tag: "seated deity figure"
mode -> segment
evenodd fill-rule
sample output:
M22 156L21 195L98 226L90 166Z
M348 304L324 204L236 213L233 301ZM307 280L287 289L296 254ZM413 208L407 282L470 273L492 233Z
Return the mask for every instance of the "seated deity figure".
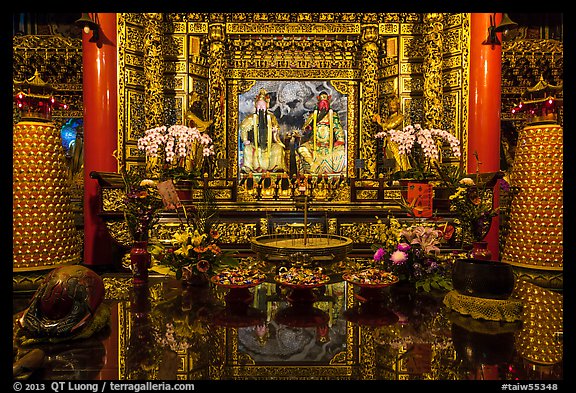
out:
M269 109L270 96L265 89L260 89L255 100L255 113L246 117L240 124L240 135L243 147L243 161L240 169L245 173L280 172L286 171L285 158L285 145L283 144L279 135L279 124L275 115Z
M296 148L301 160L300 171L304 173L317 174L329 174L342 173L345 169L346 161L345 138L345 134L340 121L338 113L330 107L331 96L324 92L322 92L317 96L318 102L315 109L309 115L304 124L299 147Z

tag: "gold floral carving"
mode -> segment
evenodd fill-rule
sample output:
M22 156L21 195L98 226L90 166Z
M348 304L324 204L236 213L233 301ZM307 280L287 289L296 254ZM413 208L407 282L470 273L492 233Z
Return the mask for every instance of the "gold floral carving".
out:
M268 219L266 218L260 218L260 226L259 224L260 234L263 235L267 235L268 233Z
M226 83L224 74L226 53L224 44L225 34L224 25L220 23L214 23L209 26L208 38L210 42L209 59L209 66L210 108L211 117L213 120L214 133L212 137L216 153L216 159L222 159L226 158L224 155L226 143L225 132L225 115Z
M108 232L113 239L115 241L122 246L126 247L130 247L132 245L133 241L126 223L124 220L112 221L109 220L105 222Z
M273 234L304 234L304 228L297 227L291 226L288 224L275 224L273 228ZM318 234L323 233L323 227L321 223L315 223L308 226L308 233L314 234Z
M145 85L144 93L145 95L145 110L146 128L153 128L164 124L163 89L162 82L163 78L163 67L162 22L163 18L161 13L144 13L145 20L144 29L144 63Z
M336 189L333 194L332 197L331 201L334 202L349 202L351 193L349 184L344 184ZM353 176L353 172L354 170L353 165L349 165L349 176Z
M227 34L311 34L360 34L360 23L295 23L226 23L226 30Z
M171 239L176 231L180 228L180 222L160 222L151 228L150 237L156 239L160 241L166 241Z
M350 238L357 243L372 243L376 242L381 231L377 223L340 223L340 235Z
M367 380L371 380L375 379L376 362L375 361L375 350L374 337L372 333L372 329L368 329L360 326L360 340L362 343L362 349L360 352L359 365L359 369L360 379Z
M123 211L125 204L124 200L125 196L125 192L121 189L101 188L102 204L102 210L105 212L116 212Z
M221 241L227 243L233 244L240 243L249 243L251 238L256 236L257 228L257 224L234 223L230 223L219 223L215 225L215 228L218 232L220 236Z
M424 21L427 28L424 37L425 46L426 50L423 63L424 85L423 91L424 95L425 114L424 121L425 127L430 128L441 128L442 110L442 87L443 31L443 14L439 13L427 13L424 17Z
M374 139L375 129L375 125L372 119L378 108L377 91L378 49L376 42L378 38L378 29L376 25L363 26L362 35L362 91L363 101L361 117L362 118L361 131L360 158L365 161L364 168L362 175L363 178L374 178L376 174L376 144Z
M207 34L208 32L208 23L204 22L188 22L187 27L187 32L191 34Z
M327 232L329 234L337 234L337 228L338 222L336 218L329 218L327 222L327 227L328 225Z
M131 295L133 286L132 277L127 277L107 276L103 277L103 281L105 290L105 298L115 300L129 300Z
M372 200L377 201L378 199L378 190L357 190L356 195L357 199L362 200Z

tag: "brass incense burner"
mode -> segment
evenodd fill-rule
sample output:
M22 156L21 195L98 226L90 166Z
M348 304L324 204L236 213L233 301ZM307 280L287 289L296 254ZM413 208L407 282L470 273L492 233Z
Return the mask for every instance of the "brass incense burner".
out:
M292 233L274 234L263 235L251 238L251 248L261 260L274 263L305 264L316 266L330 265L344 260L352 249L353 245L353 240L346 237L332 234L316 233L308 233L309 225L308 219L309 199L309 195L304 195L299 198L295 198L296 208L303 205L304 211L304 222L300 223L288 224L295 229L299 228L303 231L293 231Z

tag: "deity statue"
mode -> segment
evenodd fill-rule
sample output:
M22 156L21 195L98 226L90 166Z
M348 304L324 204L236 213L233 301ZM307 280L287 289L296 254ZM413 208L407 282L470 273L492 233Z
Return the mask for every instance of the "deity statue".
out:
M388 103L388 118L383 122L379 114L374 114L373 119L382 129L382 131L398 130L402 129L402 126L404 117L400 109L400 100L398 96L394 96ZM393 172L405 171L411 168L407 155L399 154L399 150L397 145L395 142L391 141L389 136L383 139L384 154L384 158L395 158L396 164Z
M317 97L318 101L317 105L313 112L308 116L304 124L299 147L297 149L301 162L300 170L304 173L319 174L329 174L340 173L344 171L346 163L345 134L340 121L338 113L330 107L331 96L325 92L321 92Z
M213 120L206 120L205 117L206 107L207 103L205 97L200 96L197 92L193 92L189 94L190 99L190 103L189 108L186 114L186 126L193 128L197 128L201 132L207 132L212 124L213 124Z
M241 170L246 173L271 171L272 172L281 172L286 171L286 167L284 158L285 152L285 145L283 144L279 135L279 124L275 115L269 109L270 96L265 89L260 89L255 100L255 113L245 118L240 125L240 135L243 147L243 159Z

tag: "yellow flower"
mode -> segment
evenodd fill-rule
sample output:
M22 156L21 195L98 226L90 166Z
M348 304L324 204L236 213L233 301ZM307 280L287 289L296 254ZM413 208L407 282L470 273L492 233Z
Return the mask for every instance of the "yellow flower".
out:
M466 188L460 187L459 186L454 194L449 196L449 199L452 200L459 198L460 198L463 192L466 191Z
M161 246L154 244L153 244L150 251L152 255L158 259L158 257L162 255L164 252L164 248Z
M153 187L157 185L156 184L153 180L149 179L143 179L140 183L141 188L142 187L147 186Z
M189 250L192 249L192 246L188 244L186 245L182 245L178 250L177 248L174 252L174 254L185 256L185 257L188 256Z
M194 233L194 237L192 240L192 245L196 247L197 246L198 246L202 243L206 236L206 234L200 234L196 229Z
M174 238L175 243L182 244L186 244L190 238L190 234L188 231L184 231L182 232L178 232L173 235L173 240Z

